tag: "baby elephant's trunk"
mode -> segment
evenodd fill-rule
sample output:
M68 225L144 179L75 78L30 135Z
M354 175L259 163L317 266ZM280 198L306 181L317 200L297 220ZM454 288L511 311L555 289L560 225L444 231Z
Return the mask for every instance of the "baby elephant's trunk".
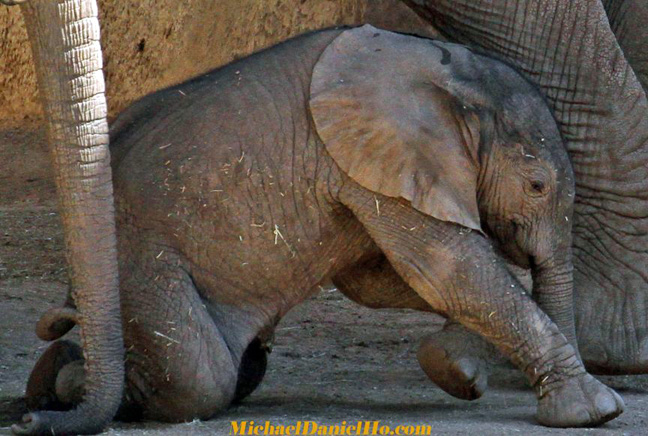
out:
M569 249L560 251L549 260L533 266L532 270L533 282L533 297L540 307L552 320L572 345L578 350L576 339L573 305L573 268L570 258Z

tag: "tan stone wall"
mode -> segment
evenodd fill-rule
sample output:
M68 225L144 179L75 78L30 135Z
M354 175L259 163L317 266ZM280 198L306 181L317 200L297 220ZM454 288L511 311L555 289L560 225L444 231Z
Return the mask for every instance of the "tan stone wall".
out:
M171 0L133 0L129 1L99 0L110 111L112 117L135 99L154 90L176 83L305 31L343 24L358 24L368 21L383 27L414 31L429 35L430 31L420 20L397 0L197 0L190 2ZM0 7L0 125L15 125L40 118L33 67L25 30L18 8Z
M26 117L31 116L41 111L35 101L36 81L26 32L22 18L17 7L7 7L0 5L0 123L5 124L21 120Z

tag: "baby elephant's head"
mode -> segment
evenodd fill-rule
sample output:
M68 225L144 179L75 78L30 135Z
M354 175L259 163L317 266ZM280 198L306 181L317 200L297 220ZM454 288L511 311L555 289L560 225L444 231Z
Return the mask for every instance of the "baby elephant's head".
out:
M510 259L520 266L542 267L569 261L574 180L569 160L552 114L536 89L511 68L490 58L476 54L462 46L387 32L368 26L342 32L324 52L314 70L310 105L317 130L331 156L348 175L365 188L384 195L408 199L414 208L431 216L480 231L494 238Z
M461 46L378 30L370 25L342 32L324 51L313 72L310 106L317 131L331 157L348 176L366 189L388 196L404 198L416 209L432 217L476 230L491 237L509 259L520 266L533 268L534 290L541 302L547 295L547 307L554 305L567 326L570 322L572 289L571 242L571 219L574 195L574 180L569 160L555 122L546 104L534 87L508 66Z
M481 226L509 259L519 266L532 269L534 298L575 345L575 332L572 307L573 279L571 252L572 234L572 217L575 192L574 177L569 157L555 121L544 100L533 86L511 69L500 63L482 57L482 71L474 76L481 80L467 82L464 96L472 101L480 126L479 130L477 198Z
M508 68L491 61L492 65L488 73L494 75L500 86L492 85L485 91L481 90L481 100L490 102L478 109L480 119L479 174L477 186L478 204L482 229L496 240L505 254L516 264L523 267L531 267L535 275L550 268L554 274L560 271L563 276L571 273L571 225L574 195L574 178L569 158L554 119L543 99L532 86Z

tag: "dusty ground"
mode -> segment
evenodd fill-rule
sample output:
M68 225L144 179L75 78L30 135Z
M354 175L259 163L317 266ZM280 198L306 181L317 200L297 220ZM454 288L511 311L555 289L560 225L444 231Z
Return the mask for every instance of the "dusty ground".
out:
M229 434L232 420L291 424L298 420L310 420L321 424L359 421L380 421L384 424L431 424L434 434L466 434L495 435L519 433L529 435L558 434L648 434L648 377L605 378L624 398L628 409L621 417L599 429L551 430L536 425L533 420L535 400L517 371L501 368L491 379L491 389L483 399L473 402L462 402L446 395L428 381L417 365L415 354L419 338L441 325L438 317L405 311L374 311L357 306L335 291L325 291L289 314L280 326L266 377L260 388L242 404L213 420L172 426L155 423L124 424L113 423L108 434L132 435ZM35 337L32 327L39 316L49 305L63 301L66 284L59 226L42 134L14 130L0 133L0 428L0 434L8 433L8 422L17 411L11 404L21 395L31 366L46 345Z

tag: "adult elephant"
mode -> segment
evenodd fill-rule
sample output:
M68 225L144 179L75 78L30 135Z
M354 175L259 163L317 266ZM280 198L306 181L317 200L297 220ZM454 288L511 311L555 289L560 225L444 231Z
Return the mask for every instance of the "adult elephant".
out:
M430 22L449 39L467 44L509 63L540 88L550 104L559 123L573 163L577 186L573 232L576 326L581 355L590 370L605 374L648 373L648 162L648 102L644 88L648 71L644 49L648 37L640 19L648 15L648 6L645 1L537 0L514 2L503 0L403 0L415 11ZM450 357L453 367L438 367L437 371L464 372L462 380L474 384L479 377L477 363L471 362L474 346L444 350L440 344L451 335L465 343L474 344L466 331L457 332L454 326L427 342L427 351ZM471 391L456 386L455 392Z
M112 419L121 399L123 384L123 351L117 279L115 226L103 72L96 1L92 0L0 0L4 4L20 4L27 27L35 60L40 92L47 119L48 138L55 167L55 175L64 229L71 284L71 294L78 310L68 310L63 314L65 319L50 330L39 327L38 332L42 339L57 338L57 331L72 321L80 325L88 379L84 400L75 410L67 412L40 411L26 415L22 425L13 427L15 432L23 434L61 434L98 432ZM62 313L50 313L45 316L46 320Z
M611 28L614 33L626 59L629 63L643 86L644 90L648 89L648 53L645 49L648 39L648 26L645 25L648 21L648 1L644 0L604 0L603 2Z

